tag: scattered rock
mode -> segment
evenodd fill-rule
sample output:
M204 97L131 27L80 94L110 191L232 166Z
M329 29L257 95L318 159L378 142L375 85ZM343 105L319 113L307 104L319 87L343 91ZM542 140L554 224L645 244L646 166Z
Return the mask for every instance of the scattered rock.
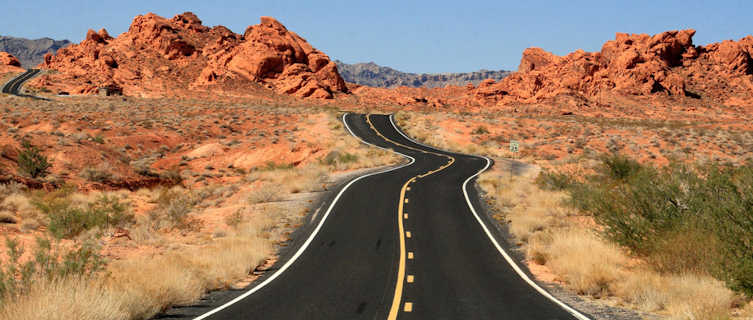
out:
M0 211L0 223L5 224L15 224L19 221L18 220L13 214L7 211Z
M15 147L11 145L3 145L1 149L0 150L0 157L10 160L14 162L17 162L19 153L19 150Z

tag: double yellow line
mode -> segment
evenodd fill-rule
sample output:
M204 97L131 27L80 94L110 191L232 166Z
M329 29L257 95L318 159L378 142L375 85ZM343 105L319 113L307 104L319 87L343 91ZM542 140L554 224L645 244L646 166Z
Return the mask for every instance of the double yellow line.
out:
M449 167L455 162L455 158L451 156L434 152L424 150L408 146L394 141L388 138L378 131L370 120L370 114L366 114L366 118L367 122L373 131L383 139L397 146L424 153L431 154L447 158L449 162L436 169L413 177L406 182L401 188L398 209L398 224L400 240L400 255L397 279L393 300L387 320L396 320L401 304L405 275L406 263L406 233L403 222L408 217L404 215L404 205L407 201L405 194L409 188L409 184L413 183L416 179L425 177L443 170ZM408 312L412 311L413 305L407 302L404 311Z

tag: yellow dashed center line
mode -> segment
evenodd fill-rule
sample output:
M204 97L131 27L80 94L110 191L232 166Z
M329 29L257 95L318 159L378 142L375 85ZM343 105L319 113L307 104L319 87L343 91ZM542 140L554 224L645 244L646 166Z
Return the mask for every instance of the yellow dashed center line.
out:
M399 306L401 303L404 283L403 285L404 278L408 283L413 283L414 279L414 275L409 275L405 278L406 258L405 238L412 238L411 232L404 230L403 220L409 219L407 213L404 213L404 204L408 203L408 199L404 197L406 192L411 188L407 186L418 178L422 178L445 169L450 166L455 162L455 158L447 155L423 150L401 144L390 139L381 134L374 126L368 117L371 115L366 115L366 121L374 132L386 141L398 146L420 152L448 158L448 162L437 169L429 171L424 174L420 174L408 180L401 188L398 210L398 224L400 240L400 259L398 263L398 271L396 287L392 305L388 316L388 320L395 320L399 311ZM405 301L403 311L406 312L412 312L413 308L413 303ZM407 252L407 258L411 260L415 257L413 252Z

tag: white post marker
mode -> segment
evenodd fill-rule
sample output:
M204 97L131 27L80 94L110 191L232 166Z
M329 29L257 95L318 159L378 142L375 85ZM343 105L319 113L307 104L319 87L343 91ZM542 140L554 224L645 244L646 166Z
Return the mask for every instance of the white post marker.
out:
M511 140L509 145L509 149L513 154L518 152L519 150L519 142L515 140Z

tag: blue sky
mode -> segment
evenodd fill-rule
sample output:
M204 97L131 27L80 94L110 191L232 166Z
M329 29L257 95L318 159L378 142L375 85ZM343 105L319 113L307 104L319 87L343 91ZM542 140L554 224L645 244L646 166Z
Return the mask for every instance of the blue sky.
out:
M698 31L694 39L697 45L729 39L737 39L753 33L753 20L748 16L753 10L753 1L677 1L673 0L599 1L572 0L568 1L346 1L289 1L283 0L247 1L74 1L29 1L3 0L0 4L0 34L31 38L46 37L81 41L89 27L96 30L104 26L113 36L125 32L134 16L150 12L169 17L185 11L193 11L208 26L222 24L240 34L249 25L257 24L260 16L266 15L275 17L332 58L351 63L372 61L407 72L463 72L481 69L516 69L523 49L534 45L561 55L580 48L589 51L598 51L603 42L614 38L615 32L642 33L652 34L667 30L693 28Z

